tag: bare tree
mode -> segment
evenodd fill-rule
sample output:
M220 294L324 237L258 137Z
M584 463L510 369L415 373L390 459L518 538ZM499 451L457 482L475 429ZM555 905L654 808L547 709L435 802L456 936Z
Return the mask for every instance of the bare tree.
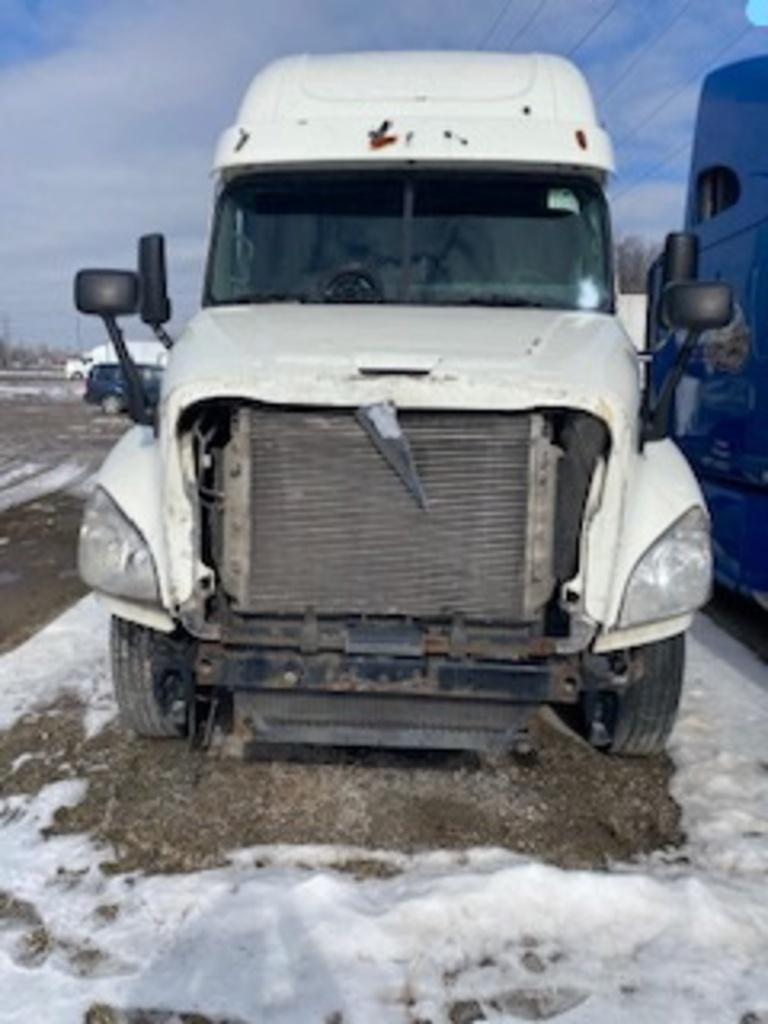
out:
M620 293L645 293L648 269L661 251L661 245L651 240L631 235L620 239L616 247L616 258Z
M0 334L0 369L21 369L50 368L63 364L66 354L63 350L56 349L45 343L25 342L14 342Z

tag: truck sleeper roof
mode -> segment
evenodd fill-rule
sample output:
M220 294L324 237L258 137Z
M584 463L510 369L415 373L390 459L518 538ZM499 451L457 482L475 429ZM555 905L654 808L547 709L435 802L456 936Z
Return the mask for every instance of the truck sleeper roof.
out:
M557 56L446 52L395 52L291 57L274 62L256 76L244 96L235 124L222 134L215 157L215 170L228 175L253 166L362 163L507 164L585 171L602 178L615 168L609 135L599 125L590 90L583 75L573 64Z

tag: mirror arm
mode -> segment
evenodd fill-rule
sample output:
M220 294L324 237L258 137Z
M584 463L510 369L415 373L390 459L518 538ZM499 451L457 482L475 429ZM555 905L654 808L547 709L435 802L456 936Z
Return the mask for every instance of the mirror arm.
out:
M172 348L174 341L161 324L151 324L151 329L158 341L168 350Z
M675 362L663 385L658 401L652 405L648 388L641 413L642 442L662 440L668 436L672 403L677 389L692 355L701 337L701 331L690 331L687 336L679 352Z
M135 423L143 425L152 425L153 417L148 411L148 403L142 382L139 373L127 347L123 334L114 316L104 315L102 318L108 334L118 356L125 378L127 390L128 410L131 417Z

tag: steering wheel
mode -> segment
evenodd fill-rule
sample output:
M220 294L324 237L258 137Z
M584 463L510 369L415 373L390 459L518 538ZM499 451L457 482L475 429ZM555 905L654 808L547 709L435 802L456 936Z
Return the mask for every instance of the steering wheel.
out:
M322 288L322 294L324 301L331 303L369 303L382 302L384 298L384 290L381 282L373 271L360 265L355 264L343 267L332 274Z

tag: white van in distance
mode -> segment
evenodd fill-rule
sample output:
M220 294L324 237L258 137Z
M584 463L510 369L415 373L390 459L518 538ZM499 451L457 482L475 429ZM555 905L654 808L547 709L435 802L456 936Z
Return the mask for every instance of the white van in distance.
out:
M111 610L114 684L125 723L142 735L226 732L240 745L288 742L511 749L521 739L531 712L545 703L565 710L595 745L625 755L660 751L675 717L683 675L685 630L711 590L709 522L699 488L681 453L664 435L675 382L655 402L642 393L638 354L617 317L606 181L613 168L612 150L580 71L558 57L448 53L385 53L284 59L257 75L216 152L216 204L202 307L170 351L160 407L149 411L116 320L135 311L160 333L170 314L162 236L142 238L138 272L82 270L75 281L78 309L101 316L126 366L135 425L108 456L86 510L80 540L80 573ZM695 252L689 236L670 236L662 314L669 327L689 331L681 361L704 329L727 322L732 310L727 287L695 283Z
M94 365L100 363L113 363L118 361L118 357L114 347L111 343L106 343L94 347L78 355L67 360L65 364L65 377L70 380L85 380ZM157 340L126 340L126 346L131 357L135 362L147 365L165 365L167 354L166 348Z

